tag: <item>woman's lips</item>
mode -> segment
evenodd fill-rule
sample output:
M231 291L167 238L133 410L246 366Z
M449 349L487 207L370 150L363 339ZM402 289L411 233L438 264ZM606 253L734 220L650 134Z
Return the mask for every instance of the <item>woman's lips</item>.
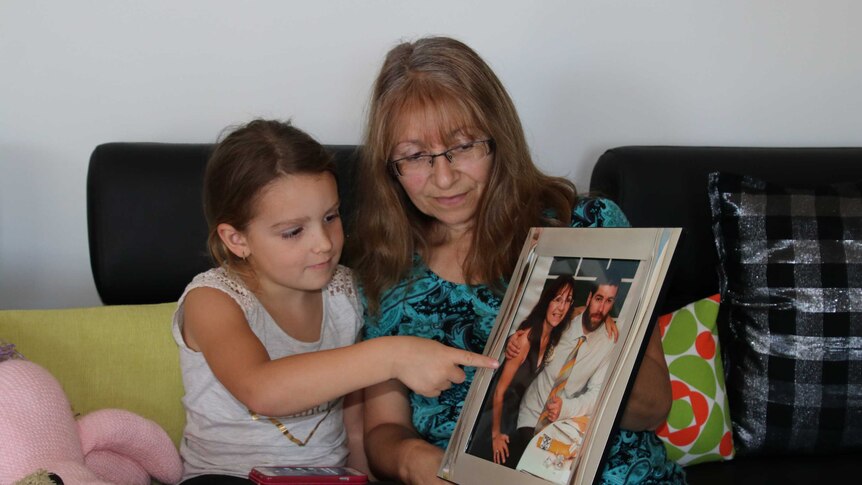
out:
M454 206L460 204L466 197L466 193L464 194L460 194L452 196L444 197L435 197L435 201L440 205L445 206Z

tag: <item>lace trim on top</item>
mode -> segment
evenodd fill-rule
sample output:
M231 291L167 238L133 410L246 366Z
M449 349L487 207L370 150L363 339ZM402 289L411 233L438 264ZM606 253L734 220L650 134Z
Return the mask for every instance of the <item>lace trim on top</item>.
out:
M201 287L210 287L222 289L238 303L243 310L247 310L253 307L257 299L239 278L223 268L215 268L215 269L202 273L195 277L187 289L186 293L194 288Z
M346 267L339 265L336 270L332 278L326 287L328 294L332 296L339 294L343 294L352 297L356 296L356 285L354 281L354 276L352 270Z
M202 287L213 287L225 290L231 297L235 299L242 309L247 310L256 305L258 301L256 297L237 276L223 268L215 268L215 269L199 274L186 289L186 293L193 288ZM331 296L342 294L353 298L357 295L353 272L349 268L339 265L330 281L324 289Z

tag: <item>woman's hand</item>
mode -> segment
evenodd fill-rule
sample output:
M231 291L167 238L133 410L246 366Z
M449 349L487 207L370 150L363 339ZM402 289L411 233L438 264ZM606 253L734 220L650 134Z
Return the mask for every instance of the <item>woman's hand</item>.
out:
M513 359L517 358L520 354L523 343L523 339L521 337L529 331L526 328L521 330L517 330L512 336L510 336L506 346L505 353L506 359Z
M618 341L619 335L619 330L616 324L614 318L608 317L605 322L605 326L607 333L608 337L612 339L615 344Z
M399 349L403 352L392 361L392 375L413 391L426 397L436 397L443 391L450 388L453 383L458 384L464 382L466 375L461 366L497 368L500 363L495 359L461 349L449 347L433 340L419 337L410 337L402 336L393 338L402 339L393 347Z
M509 440L509 436L506 434L496 432L492 438L493 456L494 462L498 464L504 464L508 458L509 454L508 446Z
M560 417L562 406L562 399L558 396L554 396L546 405L546 410L548 413L548 420L552 422L557 421Z

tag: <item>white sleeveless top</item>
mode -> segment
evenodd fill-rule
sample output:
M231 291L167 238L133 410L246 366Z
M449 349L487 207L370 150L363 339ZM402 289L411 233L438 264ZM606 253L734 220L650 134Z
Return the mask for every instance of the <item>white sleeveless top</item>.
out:
M247 408L229 393L213 374L202 354L187 347L181 335L185 296L192 288L209 287L225 292L240 306L252 330L266 348L271 359L346 346L356 342L362 321L362 311L350 269L339 265L333 278L323 290L323 315L320 339L316 342L302 342L292 338L279 327L255 296L240 279L220 268L212 269L196 276L184 291L174 315L172 332L178 346L185 393L183 401L186 411L186 423L180 449L184 464L183 480L203 474L220 474L247 477L252 467L270 465L344 465L347 457L346 436L342 413L342 399L338 399L292 415L277 418L295 438L301 441L308 439L304 446L299 446L283 435L277 426L264 416L254 419ZM312 437L307 438L317 426Z

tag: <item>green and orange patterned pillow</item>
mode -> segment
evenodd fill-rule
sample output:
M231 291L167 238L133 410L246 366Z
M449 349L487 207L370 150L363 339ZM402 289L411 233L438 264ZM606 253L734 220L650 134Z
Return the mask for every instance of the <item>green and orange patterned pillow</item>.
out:
M716 325L720 298L718 294L689 304L669 314L661 316L658 321L660 327L665 358L669 369L674 400L667 420L657 431L659 438L664 442L669 458L684 466L711 461L730 460L734 455L731 424Z

